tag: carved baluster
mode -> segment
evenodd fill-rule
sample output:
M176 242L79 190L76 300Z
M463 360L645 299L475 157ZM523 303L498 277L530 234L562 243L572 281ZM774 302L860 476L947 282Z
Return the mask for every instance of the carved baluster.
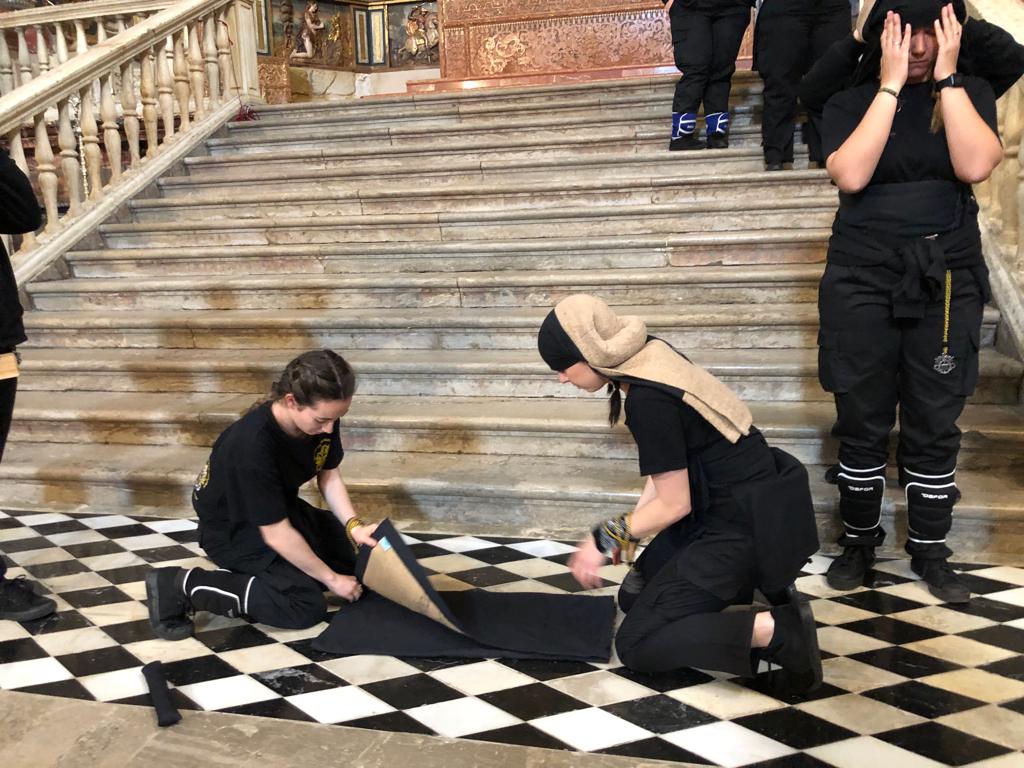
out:
M54 22L55 36L55 45L58 64L62 64L69 60L70 56L64 29L60 22Z
M19 27L16 31L18 42L18 57L19 85L24 85L30 82L33 78L33 69L24 28Z
M210 104L215 107L221 103L221 93L215 27L216 20L212 15L203 20L204 32L204 53L209 90Z
M156 51L156 76L158 101L164 134L164 143L174 136L174 119L172 79L167 59L168 41L164 39L157 44Z
M8 137L8 148L10 156L15 163L25 175L31 178L23 148L20 128L13 131ZM22 249L25 250L35 246L37 241L34 233L27 233L22 236Z
M223 96L225 100L230 99L235 86L231 53L230 29L228 19L229 7L225 6L218 12L216 38Z
M119 128L117 120L117 110L113 93L114 88L113 74L109 73L101 80L101 96L100 107L104 141L111 173L110 182L115 183L120 180L122 168L121 141Z
M4 95L12 91L15 87L14 70L5 34L0 31L0 95Z
M33 27L35 32L36 42L36 57L39 74L45 74L50 70L48 45L44 26L37 25Z
M147 142L146 158L153 157L156 152L158 143L157 116L157 95L154 70L155 62L153 50L150 48L145 51L141 60L141 100L143 107L143 120Z
M188 30L186 26L181 35L175 35L173 39L173 64L174 84L177 101L181 132L187 132L190 127L190 104L189 69L185 54L185 45L187 41Z
M77 142L72 122L70 98L66 98L59 103L58 138L61 160L61 171L68 190L69 200L69 216L75 216L80 213L83 199L83 189Z
M45 110L34 118L35 126L35 156L39 187L42 194L47 219L45 228L47 232L56 232L60 227L57 195L58 185L58 179L54 162L54 154L51 147L45 119Z
M80 90L80 127L87 174L90 200L97 200L103 198L102 185L102 155L99 145L99 135L94 106L93 84L91 82Z
M107 39L107 31L102 17L96 18L97 33L96 35L98 44L103 44Z
M125 134L128 142L130 157L130 167L135 167L141 162L139 141L140 123L138 116L138 101L136 96L133 71L134 61L128 60L121 66L119 99L122 109ZM118 16L117 21L119 34L126 30L126 23L123 16Z
M206 116L205 97L205 85L204 64L200 39L199 22L191 25L188 31L189 37L188 59L192 90L195 101L195 110L194 115L196 120L201 120Z
M80 55L84 53L88 50L88 43L83 21L83 20L77 18L74 22L76 37L76 42L75 51L76 55Z

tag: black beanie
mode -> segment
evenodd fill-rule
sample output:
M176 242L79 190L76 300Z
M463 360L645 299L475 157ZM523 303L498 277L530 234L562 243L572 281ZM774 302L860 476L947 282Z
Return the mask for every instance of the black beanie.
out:
M553 309L547 316L539 329L537 341L539 353L546 364L554 371L561 372L579 362L586 362L581 352L566 332L557 318L556 314Z

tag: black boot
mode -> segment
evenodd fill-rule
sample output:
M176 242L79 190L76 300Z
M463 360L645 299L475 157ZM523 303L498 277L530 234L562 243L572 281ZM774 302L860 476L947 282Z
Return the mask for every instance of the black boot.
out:
M0 620L11 620L21 622L29 621L42 618L53 613L56 608L56 603L51 599L38 595L33 588L33 583L21 576L13 579L0 579Z
M186 571L178 566L150 570L146 575L145 582L150 623L155 635L162 639L172 641L182 640L192 636L194 632L194 625L188 614L190 605L183 588L183 582Z
M971 593L968 587L964 584L945 558L941 559L911 559L911 569L927 583L930 593L936 597L947 603L968 603L971 598Z
M773 607L770 612L775 622L775 630L771 641L761 654L763 659L781 666L788 674L788 684L791 689L804 693L814 691L821 685L823 675L815 621L809 603L797 593L795 587L791 585L787 590L788 600L786 604Z
M638 568L632 566L620 586L617 597L618 606L623 613L628 613L646 584L643 574Z
M709 135L706 140L707 148L710 149L725 149L729 147L729 138L727 133L714 133Z
M826 581L831 588L839 590L851 590L863 585L867 572L875 560L874 547L852 546L846 546L841 554L832 561L825 575Z
M670 151L704 150L706 144L693 134L684 134L678 137L670 139L669 148Z

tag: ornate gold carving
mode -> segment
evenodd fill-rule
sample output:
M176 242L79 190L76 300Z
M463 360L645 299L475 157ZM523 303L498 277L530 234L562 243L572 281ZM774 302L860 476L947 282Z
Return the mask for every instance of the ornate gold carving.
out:
M454 75L445 74L446 77L462 77L468 74L467 38L466 29L457 27L443 29L443 40L441 46L443 72L448 73L459 73Z
M283 58L260 56L257 61L260 90L268 104L288 103L290 99L290 92L287 60Z
M446 24L468 24L491 23L545 17L554 18L585 14L646 10L660 10L662 4L656 0L518 0L512 2L506 0L441 0L442 18Z

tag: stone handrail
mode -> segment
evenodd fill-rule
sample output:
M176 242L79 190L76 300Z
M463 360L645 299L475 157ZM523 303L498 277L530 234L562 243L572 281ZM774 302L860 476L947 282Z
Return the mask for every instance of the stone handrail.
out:
M132 26L143 19L172 5L174 0L95 0L89 2L32 9L0 14L0 96L20 86L24 86L51 68L87 51L90 45L89 33L94 27L93 42L102 42L108 35Z
M1009 331L1018 352L1024 352L1024 235L1024 168L1020 154L1022 135L1024 131L1024 80L1020 80L1001 98L998 105L1000 132L1004 147L1004 160L988 180L974 188L982 209L986 257L992 276L992 287L1006 327ZM972 16L982 18L1007 30L1020 42L1024 42L1024 4L1005 0L969 0L968 5Z
M29 83L0 97L0 138L6 142L12 158L37 184L46 212L43 234L24 237L19 255L52 238L93 207L127 175L138 176L148 162L211 118L223 121L226 105L253 98L258 92L252 10L248 0L180 0L48 70ZM35 163L28 163L23 135L27 130Z

